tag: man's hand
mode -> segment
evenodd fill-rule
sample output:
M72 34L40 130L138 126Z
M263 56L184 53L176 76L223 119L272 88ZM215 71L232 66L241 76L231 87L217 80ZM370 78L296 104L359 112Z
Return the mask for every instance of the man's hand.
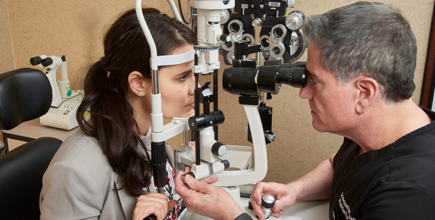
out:
M185 172L180 171L175 180L175 187L176 191L185 201L188 211L192 212L215 219L222 220L234 220L238 216L243 213L239 206L224 189L210 184L215 183L218 179L217 177L209 178L202 181L198 181L189 175L185 175L184 179L185 183L180 179L182 175L190 171L188 167Z
M272 209L271 216L278 217L284 213L283 209L286 209L290 207L295 203L296 199L296 195L292 187L288 185L281 184L275 183L268 183L258 182L255 187L250 199L253 207L256 214L261 220L265 219L264 213L261 205L262 201L262 197L267 194L271 195L275 197L276 201Z

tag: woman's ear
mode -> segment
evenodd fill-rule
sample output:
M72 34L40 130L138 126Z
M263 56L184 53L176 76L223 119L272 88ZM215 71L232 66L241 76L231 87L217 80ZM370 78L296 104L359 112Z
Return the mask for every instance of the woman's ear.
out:
M356 77L355 84L357 91L357 95L355 101L355 109L358 114L364 114L371 105L373 104L374 100L379 93L379 85L375 79L366 76L362 76L357 78Z
M132 92L138 96L144 96L146 93L146 84L145 79L141 73L137 71L134 71L129 74L128 79L129 84L132 91Z

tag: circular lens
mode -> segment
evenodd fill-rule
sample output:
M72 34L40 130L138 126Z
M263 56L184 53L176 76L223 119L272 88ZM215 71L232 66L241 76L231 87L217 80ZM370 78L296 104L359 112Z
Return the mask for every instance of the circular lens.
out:
M230 31L236 33L240 31L240 27L237 23L233 23L230 27Z
M268 49L270 44L269 37L266 35L264 35L260 37L259 40L260 44L262 49Z
M272 37L280 40L284 38L287 34L287 29L284 25L280 24L273 26L271 33L272 31Z
M274 33L273 33L276 38L279 38L283 36L283 32L282 29L277 28L277 29L274 30Z
M272 50L274 54L280 54L281 53L281 49L278 47L274 47Z
M272 44L269 50L270 54L271 57L275 59L282 59L283 54L284 56L285 49L284 45L281 43L276 43Z
M264 47L268 47L269 45L269 39L266 38L261 41L261 45Z
M230 33L237 34L241 33L243 29L243 25L241 21L239 20L233 20L228 24L228 28L230 32Z

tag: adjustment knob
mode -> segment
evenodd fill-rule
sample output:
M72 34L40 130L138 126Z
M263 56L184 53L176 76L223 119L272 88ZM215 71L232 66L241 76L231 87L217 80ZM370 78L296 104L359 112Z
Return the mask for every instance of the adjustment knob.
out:
M267 134L265 135L266 141L267 139L270 143L271 142L275 141L275 136L272 134Z
M274 196L270 195L264 195L262 198L262 208L264 212L264 213L266 220L270 215L272 211L272 207L274 206L275 202L276 201Z
M224 156L226 153L227 149L226 145L223 144L219 142L215 142L212 146L212 150L211 148L212 153L216 156Z
M258 27L262 25L262 21L263 22L261 18L255 18L252 22L252 26L254 27Z
M219 40L221 40L223 42L230 42L231 41L231 37L229 35L223 34L219 36Z
M230 167L230 162L227 160L223 160L222 162L224 165L224 169L226 169Z

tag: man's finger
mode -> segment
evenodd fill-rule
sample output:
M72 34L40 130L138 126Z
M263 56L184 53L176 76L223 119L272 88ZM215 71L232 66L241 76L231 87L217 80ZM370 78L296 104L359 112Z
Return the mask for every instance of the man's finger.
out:
M252 193L251 198L255 201L251 201L251 202L255 202L257 205L261 205L262 198L264 189L264 184L260 182L258 182L255 186L253 194Z
M212 184L218 181L218 177L214 177L210 178L207 178L201 181L207 184Z

